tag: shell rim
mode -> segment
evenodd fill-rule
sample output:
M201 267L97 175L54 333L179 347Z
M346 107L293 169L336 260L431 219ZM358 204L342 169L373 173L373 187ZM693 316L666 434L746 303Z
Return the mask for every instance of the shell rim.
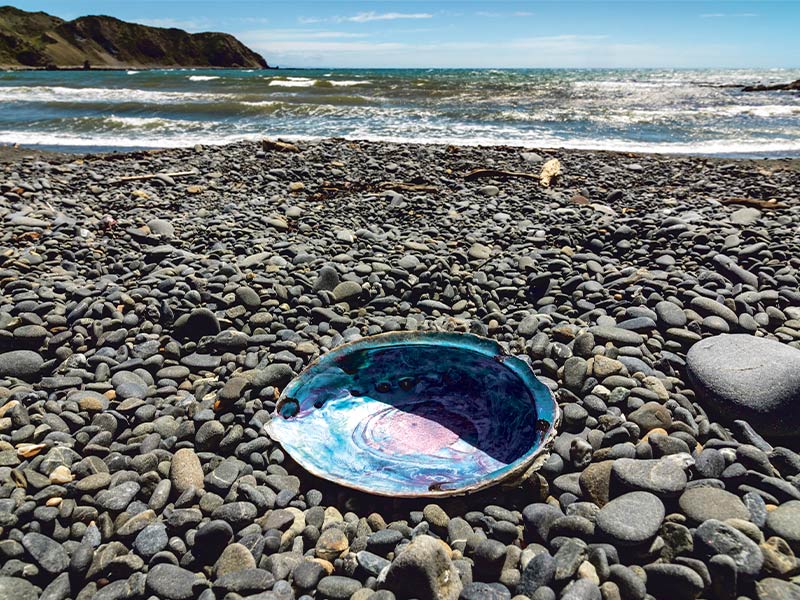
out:
M435 331L415 331L411 332L387 332L364 337L342 344L315 358L282 390L270 419L264 426L267 435L275 442L279 443L298 465L316 477L358 491L377 496L400 498L438 498L463 495L479 491L524 475L529 471L534 472L542 466L549 456L562 418L562 412L553 392L538 379L528 363L508 353L496 340L470 333ZM483 480L479 483L452 489L432 490L425 492L391 492L375 490L323 472L310 464L304 459L296 457L292 451L283 444L271 421L281 418L279 410L288 397L287 390L291 390L296 382L305 376L324 359L330 360L331 356L347 353L363 345L374 347L376 341L383 345L410 344L426 338L435 338L447 340L468 339L474 344L471 349L499 359L504 363L511 360L522 372L507 366L518 375L534 397L534 402L538 403L539 399L529 385L529 379L547 393L542 400L549 400L552 404L554 418L539 445L532 453L517 460L517 464L507 471Z

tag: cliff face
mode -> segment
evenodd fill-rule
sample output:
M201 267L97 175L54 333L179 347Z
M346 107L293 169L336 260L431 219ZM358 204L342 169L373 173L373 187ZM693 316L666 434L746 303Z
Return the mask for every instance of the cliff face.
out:
M211 32L191 34L179 29L166 29L130 23L108 16L89 16L67 21L42 13L31 13L7 6L0 8L0 65L39 67L54 65L60 67L81 67L87 60L92 67L146 68L151 67L223 67L268 68L266 61L231 35Z
M46 66L48 59L44 49L48 39L46 34L64 23L62 19L40 12L33 13L20 10L9 6L0 7L0 65Z

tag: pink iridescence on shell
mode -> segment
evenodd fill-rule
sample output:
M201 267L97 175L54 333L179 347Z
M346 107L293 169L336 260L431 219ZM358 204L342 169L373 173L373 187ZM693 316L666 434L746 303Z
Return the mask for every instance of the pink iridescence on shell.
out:
M375 415L368 426L371 435L367 441L372 446L380 446L380 450L384 452L395 452L399 454L437 454L459 440L459 435L438 422L429 419L422 415L400 411L390 408Z

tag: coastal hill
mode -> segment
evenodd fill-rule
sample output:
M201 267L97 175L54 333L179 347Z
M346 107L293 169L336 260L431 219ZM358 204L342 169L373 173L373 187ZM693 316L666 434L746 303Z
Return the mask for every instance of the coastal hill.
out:
M111 68L147 68L170 67L269 68L263 57L251 50L230 34L210 32L192 34L176 28L160 28L131 23L107 16L86 16L69 21L41 12L29 12L3 5L0 9L0 66L7 67L73 68L85 66Z

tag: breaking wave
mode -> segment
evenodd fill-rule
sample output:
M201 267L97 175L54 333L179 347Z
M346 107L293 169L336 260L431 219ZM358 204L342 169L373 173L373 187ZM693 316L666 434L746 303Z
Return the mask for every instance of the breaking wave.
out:
M676 153L800 156L800 107L795 93L742 93L741 85L800 79L800 70L445 70L282 70L278 72L172 69L81 72L8 72L0 74L0 143L34 144L52 147L165 147L237 141L273 135L295 138L341 137L357 139L473 145L486 144Z

